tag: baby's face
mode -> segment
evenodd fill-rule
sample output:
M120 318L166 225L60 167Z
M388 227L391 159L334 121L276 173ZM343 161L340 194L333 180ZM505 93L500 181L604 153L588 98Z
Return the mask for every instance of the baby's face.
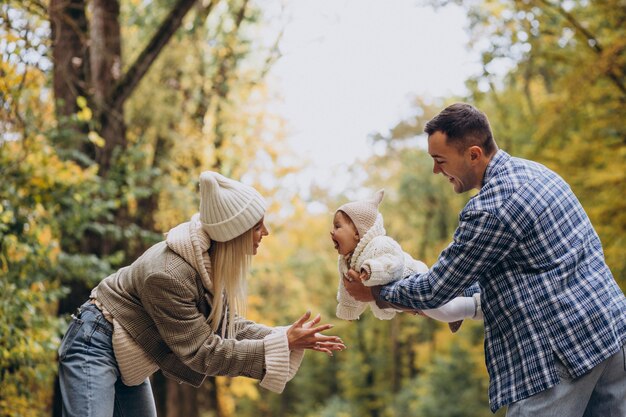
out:
M356 228L353 223L347 215L341 211L336 211L333 222L333 227L330 233L335 248L340 255L346 255L351 253L356 247L359 241L359 236Z

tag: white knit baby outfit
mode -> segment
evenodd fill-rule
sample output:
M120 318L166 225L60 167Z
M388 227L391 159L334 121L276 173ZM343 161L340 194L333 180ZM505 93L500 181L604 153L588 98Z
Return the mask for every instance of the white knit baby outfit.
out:
M383 285L395 280L418 273L428 272L428 268L423 262L413 259L408 253L404 252L398 243L386 235L382 216L378 211L378 207L384 195L384 190L379 190L372 199L346 203L337 210L346 213L357 229L360 239L356 247L352 253L345 256L340 255L338 260L339 280L336 314L338 318L349 320L358 319L368 306L376 318L387 320L393 318L398 310L379 308L375 301L367 302L361 302L354 299L347 291L343 283L343 277L347 275L349 269L359 272L363 270L368 273L369 277L363 284L367 286ZM482 320L482 312L480 308L480 293L472 297L458 297L438 308L422 310L425 315L451 324L450 328L454 332L458 329L459 321L465 318ZM457 322L453 327L452 322Z
M369 279L363 283L367 286L383 285L404 276L420 272L426 272L429 268L423 263L413 259L401 249L400 245L393 239L385 235L382 216L378 214L376 221L360 240L350 258L339 256L338 265L340 279L337 297L338 304L336 311L337 318L352 320L358 319L368 306L377 318L387 320L395 317L396 311L389 309L380 309L375 302L361 302L356 300L347 292L341 278L346 275L349 269L357 271L366 270L369 275Z

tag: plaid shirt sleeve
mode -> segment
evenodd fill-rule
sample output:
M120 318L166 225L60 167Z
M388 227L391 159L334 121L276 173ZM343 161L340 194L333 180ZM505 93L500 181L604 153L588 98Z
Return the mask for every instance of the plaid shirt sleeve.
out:
M512 232L499 218L492 214L484 211L466 211L461 214L460 224L455 233L454 240L441 254L436 264L427 273L411 275L402 280L396 281L382 287L379 294L380 298L385 301L415 309L426 309L437 308L462 293L468 295L479 291L476 281L502 260L509 253L516 243L516 237Z
M470 297L477 293L481 293L481 290L479 285L478 282L476 282L464 290L463 295L467 297Z

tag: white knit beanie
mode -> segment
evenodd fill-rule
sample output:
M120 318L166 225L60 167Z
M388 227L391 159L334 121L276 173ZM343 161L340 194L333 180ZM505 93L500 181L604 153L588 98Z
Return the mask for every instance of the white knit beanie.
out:
M378 213L378 207L384 196L384 191L382 188L370 199L346 203L338 208L337 211L342 211L350 218L356 227L360 238L362 238L365 234L375 223Z
M241 235L255 225L264 215L267 206L263 197L253 188L240 182L227 178L217 172L205 171L200 174L200 219L203 229L213 241L225 242Z

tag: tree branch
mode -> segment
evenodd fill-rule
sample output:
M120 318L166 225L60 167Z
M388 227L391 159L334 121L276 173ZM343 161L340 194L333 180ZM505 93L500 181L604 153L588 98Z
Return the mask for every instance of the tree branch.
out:
M197 0L178 0L148 44L116 85L107 101L112 108L116 108L124 103L125 100L129 97L160 53L161 51L181 25L183 19Z
M590 47L599 55L603 54L604 49L596 37L588 30L570 13L565 10L562 6L553 4L547 0L540 0L538 1L562 17L573 26L577 33L583 37L589 47ZM615 72L613 68L609 68L606 75L609 77L622 93L626 97L626 87L622 81L620 75Z

